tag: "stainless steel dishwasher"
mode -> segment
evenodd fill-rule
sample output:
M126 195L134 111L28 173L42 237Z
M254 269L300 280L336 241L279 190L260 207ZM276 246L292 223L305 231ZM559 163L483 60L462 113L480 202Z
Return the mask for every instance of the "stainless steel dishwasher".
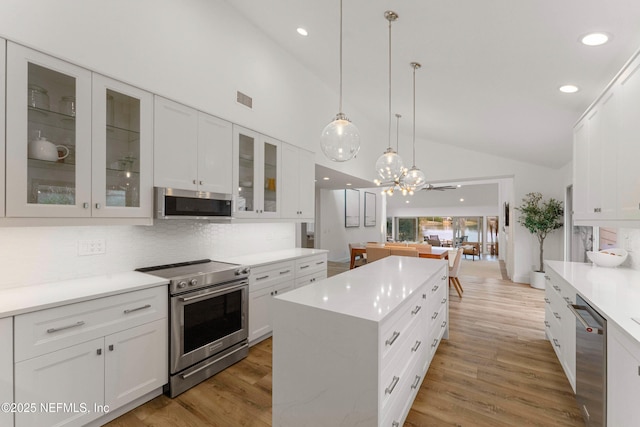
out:
M606 320L583 299L577 294L576 304L568 306L576 317L576 399L585 421L586 427L606 427Z

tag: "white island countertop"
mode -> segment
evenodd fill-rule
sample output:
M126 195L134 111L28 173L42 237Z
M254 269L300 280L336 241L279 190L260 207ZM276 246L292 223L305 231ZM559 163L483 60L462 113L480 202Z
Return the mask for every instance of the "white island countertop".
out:
M382 320L411 295L432 276L436 274L446 265L446 261L413 257L390 256L366 265L320 281L311 285L296 289L275 297L281 300L378 322Z
M632 318L640 319L640 271L626 268L612 268L600 267L585 263L554 261L545 261L545 263L566 281L573 286L582 297L610 322L614 322L632 338L640 343L640 324L636 323Z
M168 284L168 280L145 273L135 272L124 272L122 273L112 274L33 285L4 289L0 289L0 318L12 316L73 303L139 290Z
M291 248L293 249L288 249L257 253L253 254L230 257L217 257L215 261L225 262L249 266L256 266L295 259L302 257L329 253L328 250L321 249Z

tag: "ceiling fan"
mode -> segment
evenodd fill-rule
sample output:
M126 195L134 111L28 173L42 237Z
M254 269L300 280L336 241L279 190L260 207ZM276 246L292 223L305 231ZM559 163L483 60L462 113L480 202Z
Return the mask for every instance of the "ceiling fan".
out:
M422 190L428 190L426 191L433 190L441 191L455 189L458 187L454 186L447 185L443 186L435 186L431 184L429 184L422 188Z

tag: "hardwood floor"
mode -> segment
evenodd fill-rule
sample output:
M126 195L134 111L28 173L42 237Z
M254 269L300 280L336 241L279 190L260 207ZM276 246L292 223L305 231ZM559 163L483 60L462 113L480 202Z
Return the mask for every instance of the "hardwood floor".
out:
M570 386L550 344L544 337L544 304L542 291L503 280L462 275L460 279L465 290L462 299L450 288L450 338L441 342L406 421L405 426L569 426L584 426ZM248 357L174 399L161 396L113 421L108 426L158 427L189 426L271 426L271 338L251 348Z

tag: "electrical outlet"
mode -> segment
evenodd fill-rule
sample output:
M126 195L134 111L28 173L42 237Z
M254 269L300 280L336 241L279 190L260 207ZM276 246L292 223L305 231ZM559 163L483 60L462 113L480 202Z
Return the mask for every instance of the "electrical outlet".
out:
M78 240L78 256L85 256L101 254L106 254L106 246L105 239L93 239L89 240Z
M631 239L628 233L623 235L624 245L624 249L630 252L632 251L631 244Z

